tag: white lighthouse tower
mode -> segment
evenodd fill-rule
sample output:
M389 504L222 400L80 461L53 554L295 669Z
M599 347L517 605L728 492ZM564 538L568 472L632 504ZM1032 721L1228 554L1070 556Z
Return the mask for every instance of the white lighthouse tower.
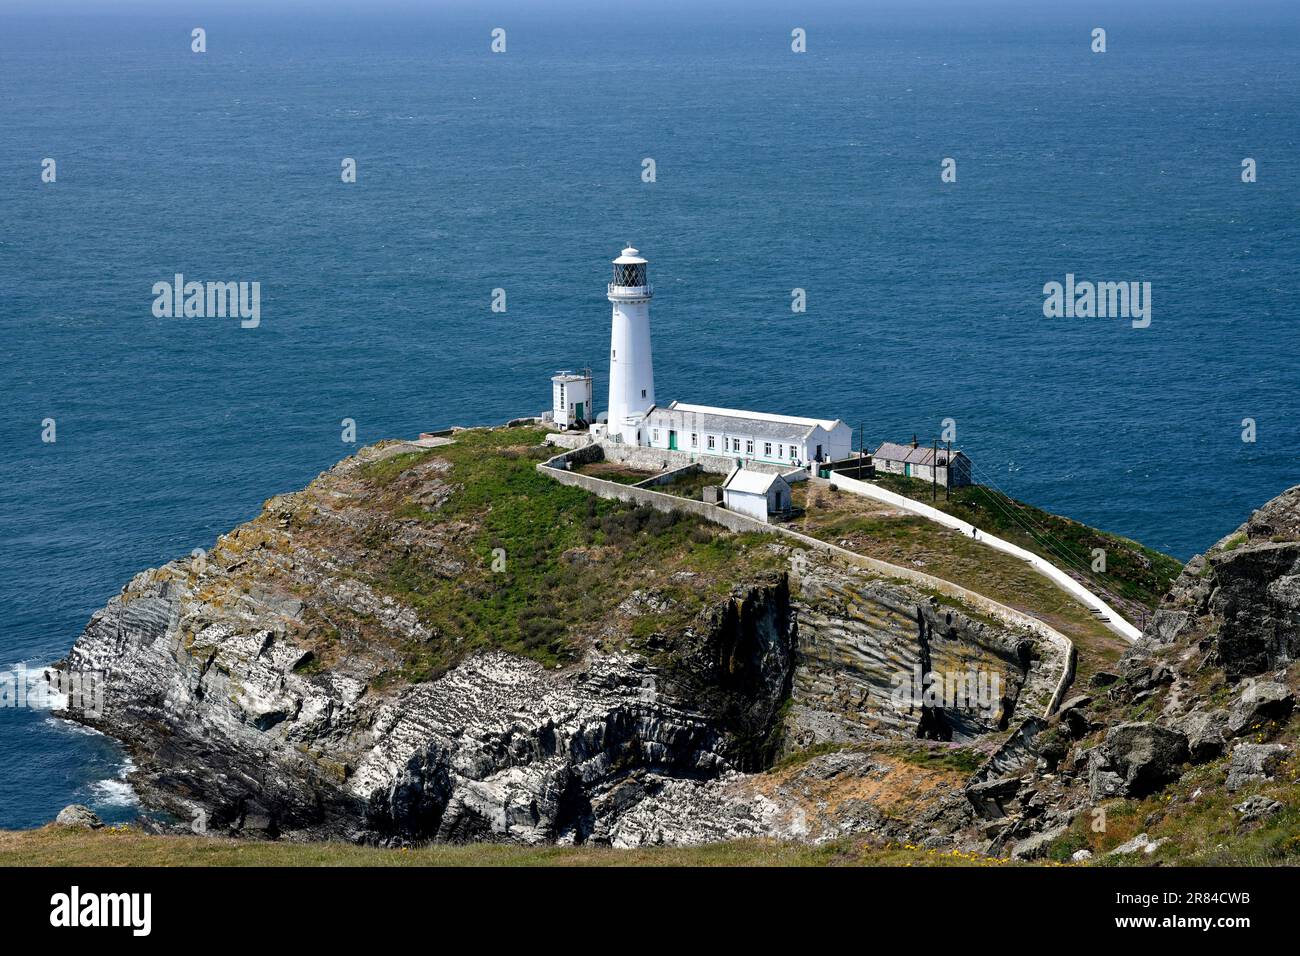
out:
M624 443L636 445L647 444L643 424L646 414L655 404L655 398L649 320L649 306L653 293L647 274L647 260L639 256L638 250L629 246L613 262L613 281L608 285L607 296L613 307L611 341L608 416L608 429L611 437L621 435Z

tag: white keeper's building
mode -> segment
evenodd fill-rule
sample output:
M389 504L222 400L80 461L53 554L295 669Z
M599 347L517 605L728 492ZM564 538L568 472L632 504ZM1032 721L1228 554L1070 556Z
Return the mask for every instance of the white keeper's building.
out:
M851 456L852 429L841 420L814 418L737 410L675 401L666 406L656 405L649 323L649 306L654 291L648 280L648 263L630 246L613 263L613 279L607 287L607 297L613 306L611 337L608 419L604 426L593 426L593 435L633 445L796 467L816 462L840 460Z
M815 461L840 460L851 454L851 428L840 420L824 420L689 404L675 401L666 408L652 408L647 417L649 433L643 444L653 447L799 467Z

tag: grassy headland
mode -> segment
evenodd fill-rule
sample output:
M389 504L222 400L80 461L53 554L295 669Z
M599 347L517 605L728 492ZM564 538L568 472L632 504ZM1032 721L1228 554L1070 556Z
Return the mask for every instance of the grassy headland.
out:
M595 634L608 635L619 619L616 597L652 587L664 598L655 623L664 628L683 626L708 605L726 596L735 584L781 564L764 535L739 535L695 518L606 500L540 475L535 465L555 452L541 444L545 432L527 427L461 430L450 445L379 456L350 470L329 472L295 497L291 526L295 545L320 553L347 553L352 560L333 562L333 570L413 609L430 636L393 649L400 662L385 673L380 683L423 681L438 676L467 655L486 649L502 649L553 666L575 661ZM326 666L349 645L380 646L385 638L372 622L343 610L318 623L318 666ZM277 516L273 507L257 521L271 530Z

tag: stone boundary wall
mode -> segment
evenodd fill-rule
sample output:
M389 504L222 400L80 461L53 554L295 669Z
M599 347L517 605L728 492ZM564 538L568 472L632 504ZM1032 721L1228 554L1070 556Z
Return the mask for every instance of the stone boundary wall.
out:
M1010 776L1018 776L1022 773L1027 762L1036 758L1036 753L1032 748L1033 739L1046 727L1042 719L1030 717L1020 722L1016 728L976 771L967 784L967 787L1001 777Z
M563 484L578 487L604 498L620 500L628 503L649 505L661 511L691 514L738 532L772 532L772 527L747 516L723 509L716 505L598 478L566 469L563 459L565 454L541 463L537 466L543 473Z
M1075 649L1072 641L1040 620L941 578L863 555L779 525L772 525L718 506L649 489L606 480L568 470L575 456L589 450L583 448L562 453L536 465L539 472L563 484L578 487L604 498L651 506L661 511L690 514L737 532L770 534L797 540L807 547L829 554L883 577L898 580L945 595L1012 627L1028 630L1040 638L1040 665L1060 670L1060 676L1043 716L1050 716L1061 701L1074 676Z
M582 448L602 448L604 460L626 465L630 468L652 472L661 472L683 468L689 465L698 465L703 472L728 476L738 462L736 458L725 456L693 453L628 445L603 439L595 440L584 434L549 433L544 441L555 446L576 450ZM781 474L790 484L810 478L809 470L747 459L744 466L748 470L771 474ZM600 458L583 459L584 463Z
M603 450L599 444L589 443L574 448L553 457L546 462L556 468L568 469L575 465L587 464L604 460Z
M1063 701L1067 692L1073 683L1076 672L1078 654L1077 649L1071 642L1067 657L1066 666L1056 687L1050 706L1046 712L1047 716L1053 714Z
M658 472L697 463L706 472L726 476L733 470L736 461L726 457L710 455L694 455L685 452L626 445L621 443L602 441L600 445L604 452L605 460L626 464L629 468Z
M695 454L687 452L627 445L619 442L599 441L604 450L606 460L619 462L630 467L650 471L661 471L698 463L702 470L708 473L727 476L737 464L738 458L721 455ZM745 460L744 467L749 470L770 474L774 473L787 476L794 472L800 472L806 477L808 473L807 469L792 469L788 466L750 460ZM791 482L799 478L786 477Z
M702 472L702 468L699 463L692 463L651 477L634 484L634 487L649 488L670 484L680 478Z
M1099 611L1106 619L1102 623L1129 642L1135 642L1142 633L1098 596L1068 574L1040 556L998 537L982 532L976 538L974 526L940 510L872 484L837 474L830 481L833 486L849 492L890 504L958 531L978 542L1013 556L1029 564L1032 569L1049 578L1054 584L1089 608Z
M575 449L595 443L587 433L579 432L554 432L546 434L546 442L556 446L571 449Z

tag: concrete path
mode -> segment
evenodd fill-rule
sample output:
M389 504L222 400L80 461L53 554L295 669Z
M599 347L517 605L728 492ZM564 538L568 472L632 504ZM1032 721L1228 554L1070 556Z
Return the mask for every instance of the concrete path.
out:
M1100 597L1067 573L1040 556L1010 542L977 529L970 524L931 506L867 482L836 475L833 479L818 479L845 491L874 499L928 519L958 531L979 543L1011 555L1025 562L1036 571L1048 578L1061 589L1095 612L1098 620L1111 630L1132 644L1141 636L1141 630L1125 619Z

